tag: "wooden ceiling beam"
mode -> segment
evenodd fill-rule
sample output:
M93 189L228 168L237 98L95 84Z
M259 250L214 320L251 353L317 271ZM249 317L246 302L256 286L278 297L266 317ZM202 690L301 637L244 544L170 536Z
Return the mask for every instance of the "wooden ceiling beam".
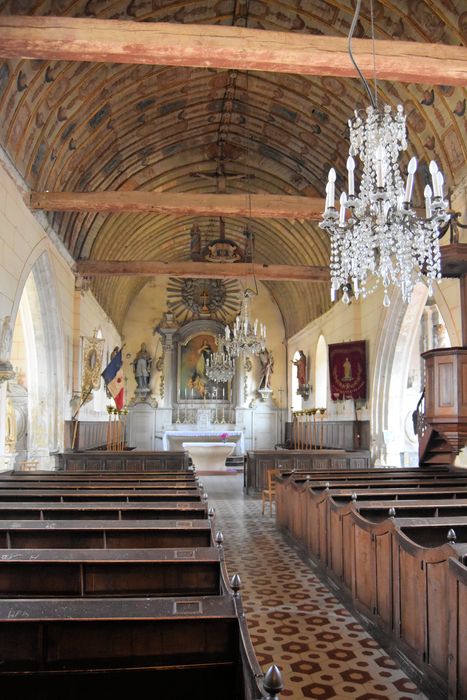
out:
M0 57L16 58L181 66L264 71L308 75L324 75L340 77L357 77L356 70L349 59L346 37L318 36L289 32L277 32L231 26L154 23L86 18L42 16L6 16L0 16ZM373 43L371 39L353 39L353 53L363 73L373 75L373 48L375 53L377 78L402 82L466 86L467 82L467 48L462 46L390 40L378 40Z
M321 220L325 202L324 199L299 196L264 194L212 194L130 191L102 191L81 193L69 192L31 192L29 208L50 211L81 211L110 213L127 212L148 212L178 216L231 216L278 219Z
M322 266L269 265L256 263L220 263L198 262L126 261L91 260L77 262L75 266L75 272L84 277L111 276L133 276L144 277L162 275L167 275L180 278L207 278L212 279L256 277L256 279L266 281L325 282L329 282L329 268Z

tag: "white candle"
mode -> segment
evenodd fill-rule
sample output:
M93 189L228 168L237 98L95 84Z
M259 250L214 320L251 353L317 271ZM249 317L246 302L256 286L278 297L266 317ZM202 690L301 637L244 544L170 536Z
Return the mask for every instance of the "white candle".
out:
M384 187L383 168L383 157L384 153L381 145L378 145L375 152L375 165L376 175L377 187L382 188Z
M331 168L329 172L328 179L328 186L327 190L328 194L328 208L334 208L335 191L335 187L336 173L334 168Z
M424 188L425 205L425 209L426 219L430 219L432 215L431 202L432 191L429 185L426 185L425 190Z
M230 330L228 325L226 325L225 328L225 339L228 340L229 340Z
M352 156L349 156L347 160L348 182L348 192L349 196L353 196L355 192L354 189L354 178L355 162Z
M409 205L412 195L414 177L417 167L417 162L415 157L412 157L409 162L408 167L408 175L406 185L404 201Z
M345 217L346 207L347 197L345 192L342 192L340 199L339 226L344 226L345 224Z
M443 193L444 177L441 171L439 169L437 174L438 188L438 194L441 198L443 197Z
M435 197L439 196L438 187L438 180L437 175L438 171L438 167L435 161L431 161L430 164L429 168L432 179L432 183L433 195Z

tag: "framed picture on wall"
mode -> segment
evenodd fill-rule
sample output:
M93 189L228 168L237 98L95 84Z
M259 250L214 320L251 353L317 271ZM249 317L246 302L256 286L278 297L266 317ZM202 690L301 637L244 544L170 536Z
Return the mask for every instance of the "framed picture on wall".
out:
M178 400L190 402L195 401L221 401L229 399L229 382L218 383L209 379L206 374L206 359L210 358L211 353L217 351L217 343L214 334L203 332L190 337L187 341L179 344L178 363Z

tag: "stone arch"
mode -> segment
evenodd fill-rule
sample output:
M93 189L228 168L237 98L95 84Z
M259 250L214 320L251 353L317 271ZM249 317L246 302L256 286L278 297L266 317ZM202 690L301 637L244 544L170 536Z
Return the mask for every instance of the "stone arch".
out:
M383 318L376 340L374 354L374 365L371 398L371 449L373 461L377 464L400 465L400 457L395 447L403 442L397 436L406 432L404 423L406 417L401 410L402 394L406 388L410 360L421 318L428 296L427 287L421 283L415 287L410 304L405 304L402 300L399 290L393 289L390 306ZM453 326L450 314L446 320L441 310L447 308L441 289L435 284L434 299L446 324L446 328L451 344L453 339Z
M63 393L65 384L64 377L64 340L61 319L58 305L54 273L47 252L43 250L31 265L20 294L15 305L22 325L27 371L27 428L26 453L19 455L17 459L33 459L38 461L39 468L53 468L54 464L52 454L64 449L64 408Z

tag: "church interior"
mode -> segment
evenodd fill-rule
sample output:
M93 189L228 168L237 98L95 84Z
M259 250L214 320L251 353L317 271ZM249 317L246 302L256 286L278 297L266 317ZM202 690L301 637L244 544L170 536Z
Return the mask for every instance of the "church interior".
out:
M80 697L93 686L122 697L134 679L151 681L162 697L415 699L467 698L467 132L467 9L463 0L217 0L0 0L0 683L20 697Z

